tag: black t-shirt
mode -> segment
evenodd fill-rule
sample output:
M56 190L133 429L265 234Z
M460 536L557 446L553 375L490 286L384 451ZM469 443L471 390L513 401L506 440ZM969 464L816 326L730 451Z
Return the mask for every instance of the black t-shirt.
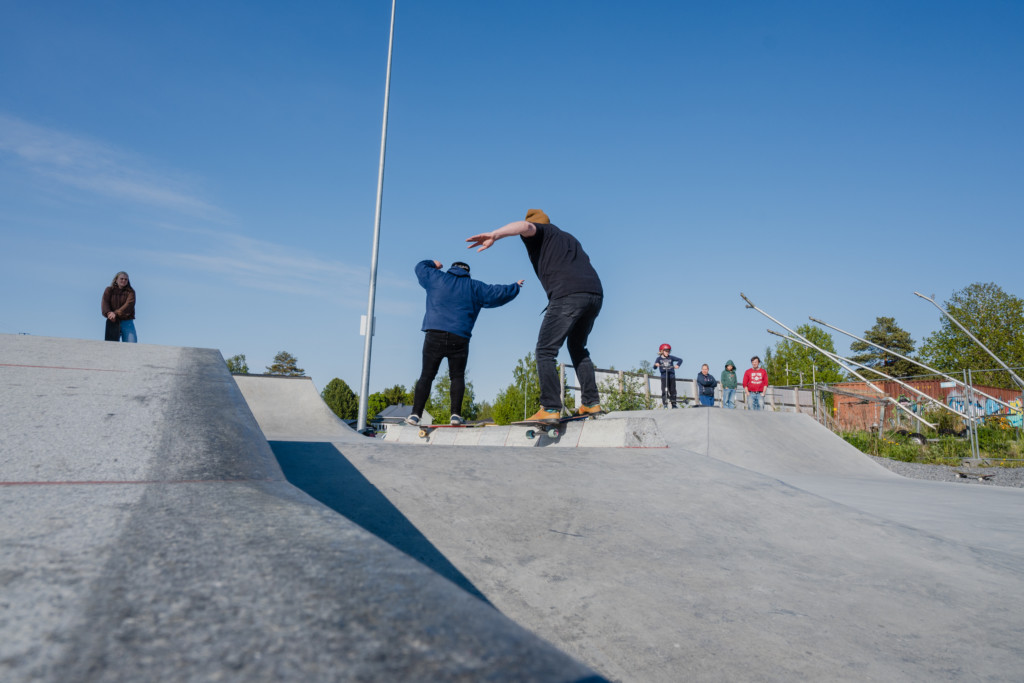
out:
M581 293L604 294L601 281L582 246L575 237L551 224L536 224L536 233L531 237L521 236L534 269L549 299L555 299L572 294Z

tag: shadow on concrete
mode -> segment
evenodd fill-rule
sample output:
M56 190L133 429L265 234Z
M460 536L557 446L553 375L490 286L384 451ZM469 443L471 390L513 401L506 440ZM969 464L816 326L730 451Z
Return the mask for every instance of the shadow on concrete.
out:
M473 596L490 605L490 601L369 481L358 470L333 443L315 442L269 441L270 445L286 478L290 483L367 531L446 578Z

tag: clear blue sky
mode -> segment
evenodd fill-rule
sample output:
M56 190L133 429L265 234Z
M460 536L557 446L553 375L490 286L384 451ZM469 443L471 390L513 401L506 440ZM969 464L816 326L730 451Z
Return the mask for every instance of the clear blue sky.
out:
M918 341L939 326L940 314L913 291L945 298L975 281L992 281L1024 297L1020 250L1024 208L1024 3L1012 1L740 2L549 0L431 2L398 1L371 391L413 382L419 373L423 296L412 270L420 259L467 260L480 280L501 283L527 278L522 296L505 307L480 314L468 368L479 398L490 399L509 382L515 361L532 350L545 299L519 242L508 238L482 254L464 250L464 238L518 219L534 206L581 239L605 283L606 301L589 346L598 367L631 368L669 341L690 377L707 361L716 375L728 357L740 366L778 340L765 333L770 322L744 307L739 292L794 328L811 315L860 334L880 315L892 316ZM127 270L138 292L137 329L142 343L208 347L246 355L251 369L260 372L280 349L292 352L320 388L338 376L358 391L362 361L359 317L366 312L390 6L388 0L281 2L0 1L0 280L4 291L0 332L101 339L100 295L117 270Z

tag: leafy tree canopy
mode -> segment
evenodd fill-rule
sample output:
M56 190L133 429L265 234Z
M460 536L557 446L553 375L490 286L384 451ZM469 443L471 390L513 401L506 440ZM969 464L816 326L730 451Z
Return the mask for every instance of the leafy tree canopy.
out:
M641 361L640 366L625 372L619 377L609 377L599 383L599 389L602 409L606 411L635 410L653 409L657 402L653 396L649 394L645 385L648 375L652 374L653 368L649 361Z
M518 361L513 371L513 382L503 390L499 392L492 407L492 416L496 424L508 424L513 421L523 420L540 409L540 387L534 354L531 352ZM563 401L565 408L571 411L575 409L575 400L570 390L566 389Z
M769 347L764 354L763 365L767 370L771 384L776 385L808 384L814 380L824 383L833 383L845 381L847 375L840 367L821 352L796 342L783 339L777 343L773 349ZM804 324L797 328L796 332L814 344L830 352L835 353L834 343L829 333L812 324ZM742 372L737 368L738 375L742 379Z
M449 371L447 368L442 375L435 379L431 396L428 399L425 410L433 417L435 423L447 423L451 416L451 380ZM475 401L475 394L472 383L467 380L460 415L466 420L478 420L479 408Z
M346 382L338 378L333 378L322 391L321 396L324 401L339 418L346 420L356 419L358 415L358 398Z
M1004 362L1012 368L1020 368L1024 363L1024 300L1008 293L994 283L974 283L954 293L943 307ZM945 316L940 314L940 329L927 336L921 346L920 354L923 361L935 368L959 376L964 369L971 369L976 384L1018 389L1005 370L977 372L998 367L998 363L966 335Z
M367 413L369 417L374 417L389 406L402 404L405 405L412 405L414 398L411 392L406 389L403 385L395 385L380 392L376 392L370 395L367 400Z
M238 354L227 359L226 361L229 372L233 374L249 374L249 368L246 361L246 356L243 354Z
M294 376L305 376L305 370L297 367L297 359L289 353L284 350L275 355L273 364L266 368L269 374L273 375Z
M856 353L850 359L882 372L889 376L901 378L921 373L919 367L912 363L860 341L854 341L849 348ZM914 353L915 343L909 333L898 326L893 317L877 317L875 325L864 333L864 338L868 341L908 357Z

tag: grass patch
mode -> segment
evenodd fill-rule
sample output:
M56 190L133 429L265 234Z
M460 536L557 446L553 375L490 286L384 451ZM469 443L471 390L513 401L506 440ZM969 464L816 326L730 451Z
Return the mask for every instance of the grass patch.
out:
M903 462L959 466L963 459L971 457L969 440L950 436L939 437L922 446L910 440L907 436L896 434L887 434L880 438L874 433L863 431L840 433L843 439L862 452ZM1004 458L1016 456L1009 455L1019 443L996 439L990 443L1003 444L995 447L1001 455L991 455L982 447L982 457L993 458L999 461ZM1024 466L1023 462L1015 466ZM981 438L979 429L979 443Z

